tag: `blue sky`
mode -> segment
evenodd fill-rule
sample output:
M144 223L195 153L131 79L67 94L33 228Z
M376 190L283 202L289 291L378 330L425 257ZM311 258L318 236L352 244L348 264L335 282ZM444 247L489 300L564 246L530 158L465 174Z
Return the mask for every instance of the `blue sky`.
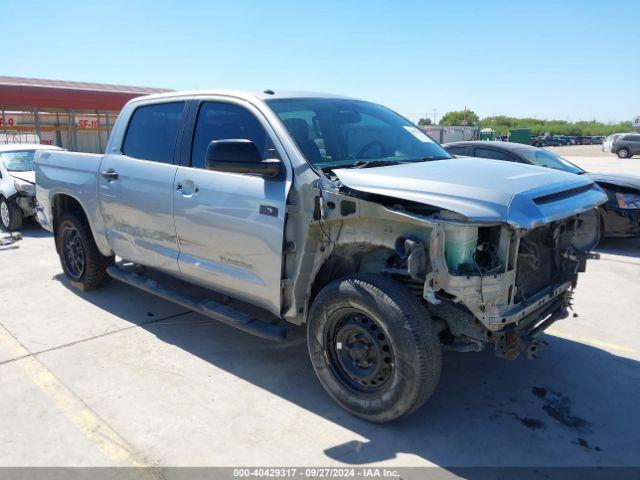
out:
M629 120L640 112L640 11L637 0L531 1L336 1L332 0L210 1L57 1L0 0L0 24L3 41L0 50L0 75L21 76L178 88L296 89L338 93L383 103L415 120L437 108L437 115L467 106L483 116L495 114L565 119Z

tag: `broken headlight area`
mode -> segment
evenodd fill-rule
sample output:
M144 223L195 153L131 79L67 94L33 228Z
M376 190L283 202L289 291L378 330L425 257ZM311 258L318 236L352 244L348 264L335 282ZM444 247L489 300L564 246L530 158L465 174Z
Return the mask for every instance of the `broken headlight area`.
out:
M457 274L473 274L484 275L504 272L505 268L505 252L500 252L500 238L502 229L500 226L484 227L449 224L444 226L445 236L444 254L447 266L450 272Z

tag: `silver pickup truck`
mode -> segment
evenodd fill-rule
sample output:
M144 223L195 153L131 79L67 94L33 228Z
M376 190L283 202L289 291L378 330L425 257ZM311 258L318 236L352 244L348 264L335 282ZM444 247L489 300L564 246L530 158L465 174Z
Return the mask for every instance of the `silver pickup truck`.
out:
M336 402L357 416L376 422L390 421L418 409L434 392L442 369L442 350L479 351L489 344L501 358L513 359L522 353L532 357L543 329L566 315L578 277L598 239L596 207L607 198L588 178L532 166L481 159L455 159L405 118L378 104L328 95L266 92L255 94L232 91L181 92L138 98L127 103L117 120L104 155L43 151L36 156L37 219L52 232L65 274L74 285L86 290L98 287L112 277L264 338L283 340L290 324L306 324L309 355L320 382Z

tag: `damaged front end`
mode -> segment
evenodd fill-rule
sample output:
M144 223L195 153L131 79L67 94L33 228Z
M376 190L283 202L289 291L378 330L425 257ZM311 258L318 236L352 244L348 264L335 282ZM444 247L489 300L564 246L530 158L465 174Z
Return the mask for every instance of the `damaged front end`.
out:
M455 350L481 350L486 343L493 342L497 355L514 360L521 352L530 357L535 353L540 334L555 321L566 317L579 273L585 271L586 259L595 257L590 251L597 243L597 212L593 209L588 211L529 230L513 228L507 225L475 227L463 224L447 224L437 230L430 240L430 250L435 258L443 258L426 276L424 297L431 302L431 310L434 316L443 320L450 334L447 348ZM461 248L460 236L467 242Z
M444 207L416 201L416 195L406 189L393 196L350 181L349 176L338 173L339 179L320 178L315 187L316 196L310 236L287 265L296 266L289 276L308 280L302 297L302 284L290 285L289 320L300 323L316 292L332 279L357 272L386 273L401 282L424 301L437 325L444 348L459 351L480 351L488 344L493 344L497 355L512 360L524 352L529 358L535 354L540 334L556 320L566 317L579 272L584 271L587 259L595 256L589 252L598 241L597 206L607 198L589 181L580 180L578 185L545 185L511 196L508 206L493 216L474 217L471 211L479 211L476 204L466 212L462 207L455 211L447 207L461 202L457 200Z

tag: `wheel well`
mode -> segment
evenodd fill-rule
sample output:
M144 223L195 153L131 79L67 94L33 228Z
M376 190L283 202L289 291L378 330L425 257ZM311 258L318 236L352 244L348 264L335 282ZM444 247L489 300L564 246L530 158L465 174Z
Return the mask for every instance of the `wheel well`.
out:
M88 222L88 218L82 206L75 198L65 194L59 194L54 197L52 204L52 217L54 233L56 232L59 219L64 213L70 212L76 215L85 222ZM57 248L57 241L56 246Z
M394 255L395 251L387 247L368 244L348 244L337 246L321 267L314 278L308 301L310 305L316 296L326 285L339 278L359 273L381 273L381 270L386 266L389 259Z

